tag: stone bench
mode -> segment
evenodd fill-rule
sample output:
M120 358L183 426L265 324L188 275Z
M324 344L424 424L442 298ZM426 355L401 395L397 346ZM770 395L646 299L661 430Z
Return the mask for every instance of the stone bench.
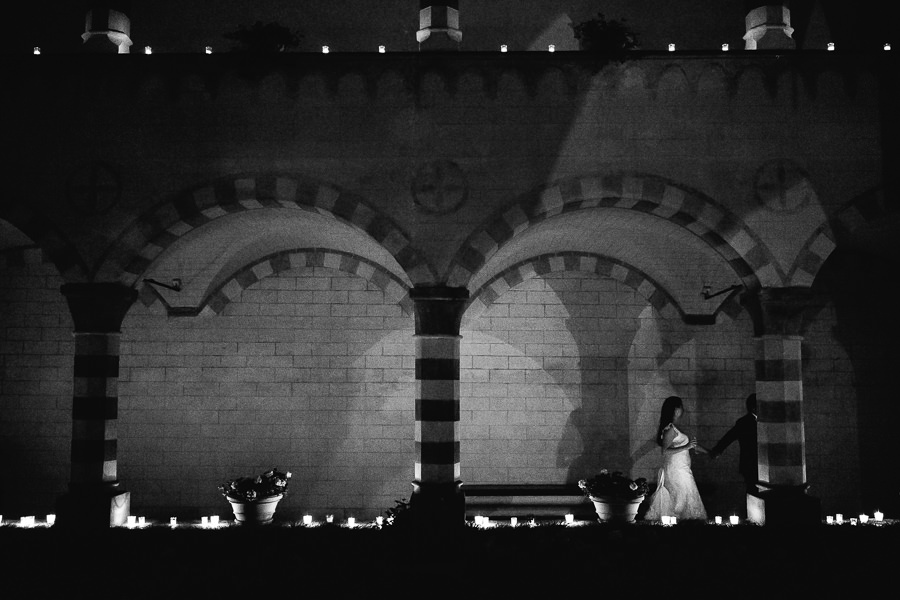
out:
M466 517L471 518L477 515L493 518L508 518L514 516L521 520L533 518L540 520L556 519L563 520L566 514L572 514L579 520L597 518L593 505L576 484L463 484L462 488L466 501Z

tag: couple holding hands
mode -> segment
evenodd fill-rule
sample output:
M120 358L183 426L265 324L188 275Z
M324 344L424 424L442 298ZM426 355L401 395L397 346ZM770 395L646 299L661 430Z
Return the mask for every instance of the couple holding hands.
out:
M691 471L691 449L715 458L737 439L740 449L739 468L748 490L754 489L757 480L756 395L751 393L746 400L747 411L712 449L708 449L698 444L696 438L691 438L677 427L685 411L681 397L675 396L666 398L662 406L656 440L662 451L663 464L659 471L657 487L649 499L649 507L644 517L645 520L661 520L661 516L673 516L680 520L707 520L707 514Z

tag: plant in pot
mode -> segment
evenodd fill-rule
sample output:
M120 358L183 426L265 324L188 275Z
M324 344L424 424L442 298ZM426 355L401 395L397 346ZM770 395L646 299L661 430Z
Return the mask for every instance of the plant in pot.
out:
M593 503L599 520L603 522L634 522L639 506L650 489L645 478L630 479L618 471L613 472L603 469L596 475L588 479L583 479L578 482L579 487L582 491Z
M273 468L255 477L240 477L220 485L219 488L223 495L231 504L235 519L239 524L254 525L271 523L278 503L286 493L291 472L280 472L277 468Z
M624 19L620 21L612 19L608 21L601 12L597 16L577 24L571 25L574 36L578 41L582 50L622 59L627 51L639 49L639 44L637 36L626 24Z

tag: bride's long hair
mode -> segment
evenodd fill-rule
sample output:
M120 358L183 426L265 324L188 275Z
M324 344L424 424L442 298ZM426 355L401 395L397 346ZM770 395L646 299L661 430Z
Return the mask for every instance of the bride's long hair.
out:
M673 422L675 411L679 408L683 409L683 403L681 398L677 396L669 396L664 401L662 405L656 440L657 444L662 447L664 431L667 426Z

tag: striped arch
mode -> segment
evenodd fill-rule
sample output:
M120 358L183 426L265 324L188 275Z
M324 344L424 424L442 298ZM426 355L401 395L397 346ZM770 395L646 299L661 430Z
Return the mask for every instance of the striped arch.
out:
M414 283L434 281L434 274L422 255L414 249L408 236L389 218L377 212L359 197L330 184L290 175L264 174L223 179L185 192L174 200L160 205L142 216L121 235L107 252L97 269L98 276L104 280L117 280L132 287L153 261L178 239L191 231L224 215L265 208L287 208L307 211L336 218L355 226L373 238L392 254Z
M478 289L472 296L465 314L466 320L475 319L485 312L502 294L526 280L551 273L574 272L588 273L610 278L629 286L645 299L665 318L684 318L684 313L675 300L660 286L642 271L615 259L590 253L572 252L561 252L541 255L515 264L494 277Z
M404 282L382 267L366 259L349 253L319 248L307 248L275 253L243 267L234 273L207 295L196 310L190 314L210 317L221 314L225 307L241 295L244 290L265 278L292 269L306 267L319 267L332 269L360 277L376 286L384 292L386 297L396 302L407 316L412 314L413 304L409 296L409 288ZM141 300L146 307L158 301L169 307L153 287L145 284L142 289ZM177 310L174 314L186 314Z
M724 258L749 290L759 289L761 281L780 280L780 274L767 249L739 219L707 198L674 185L658 177L639 175L607 175L603 176L589 176L564 180L521 197L495 216L489 223L469 237L448 267L447 278L450 286L465 286L478 271L500 248L525 229L550 217L566 212L594 208L612 208L636 211L657 216L688 230L705 241L709 247Z
M897 211L889 211L883 188L875 188L849 201L832 216L829 225L835 236L838 240L851 235L858 230L870 224L883 223L886 217L893 215L897 216Z
M58 227L48 219L29 209L24 209L22 214L13 215L0 212L0 219L4 219L28 237L41 252L41 260L53 263L64 281L75 283L88 281L88 269L79 252L73 243L66 239ZM3 263L12 264L22 264L26 253L32 255L34 248L29 248L5 251L0 258L0 267Z
M841 240L850 237L857 231L871 224L883 224L892 213L888 209L883 189L875 188L849 201L833 215L810 236L790 273L790 286L811 286L822 266Z

